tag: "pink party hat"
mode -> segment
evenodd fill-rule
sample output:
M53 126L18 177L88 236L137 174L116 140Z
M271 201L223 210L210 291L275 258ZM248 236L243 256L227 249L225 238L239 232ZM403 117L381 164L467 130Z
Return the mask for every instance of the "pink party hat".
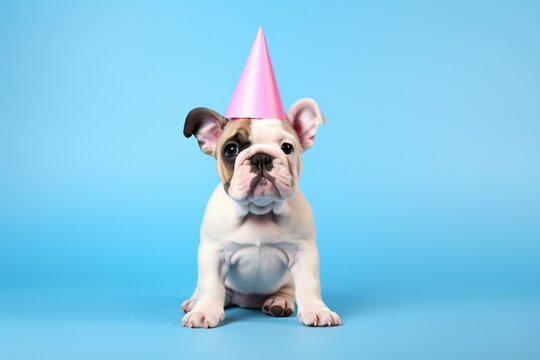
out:
M250 53L231 101L227 110L225 116L229 118L272 118L285 120L286 118L276 80L262 27L260 27L251 49Z

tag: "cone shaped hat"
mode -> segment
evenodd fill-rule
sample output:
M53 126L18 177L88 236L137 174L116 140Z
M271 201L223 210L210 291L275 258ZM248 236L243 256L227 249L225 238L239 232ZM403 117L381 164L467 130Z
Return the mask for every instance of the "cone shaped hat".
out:
M271 61L262 27L260 27L247 60L231 101L227 109L225 116L231 119L236 118L272 118L285 120L286 118Z

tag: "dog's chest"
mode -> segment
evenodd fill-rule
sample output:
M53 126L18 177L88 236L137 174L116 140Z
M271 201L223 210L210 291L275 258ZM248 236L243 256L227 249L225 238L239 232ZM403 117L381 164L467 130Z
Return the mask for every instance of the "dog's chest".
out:
M245 223L235 231L227 235L223 245L223 259L229 268L228 280L233 287L240 291L253 292L262 291L283 279L294 257L296 247L285 228L273 222L256 219Z
M226 281L227 286L242 293L267 293L273 289L285 279L290 265L292 253L287 250L287 245L282 243L258 245L253 245L233 243L229 243L225 250L225 261L228 267L228 273Z
M238 263L242 264L259 262L264 263L277 261L288 264L289 258L293 256L296 247L294 241L294 237L286 226L275 221L268 217L254 217L246 219L242 224L222 237L222 244L226 261L231 265Z

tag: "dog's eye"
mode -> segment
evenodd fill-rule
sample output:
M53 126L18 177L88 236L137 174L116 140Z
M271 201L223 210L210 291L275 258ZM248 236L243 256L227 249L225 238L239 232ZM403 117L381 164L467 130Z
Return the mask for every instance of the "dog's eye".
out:
M293 151L293 146L289 143L283 143L281 146L282 151L286 154L288 155L289 154Z
M230 143L225 146L224 151L225 156L230 158L235 156L238 155L239 151L238 145L235 143Z

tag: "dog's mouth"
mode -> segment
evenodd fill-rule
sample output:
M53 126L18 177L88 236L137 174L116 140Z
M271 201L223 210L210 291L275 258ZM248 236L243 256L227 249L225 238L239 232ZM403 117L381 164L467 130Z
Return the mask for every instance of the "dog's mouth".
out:
M281 193L275 184L275 177L274 177L266 172L261 172L254 177L251 181L249 189L249 196L253 198L266 197L281 197Z

